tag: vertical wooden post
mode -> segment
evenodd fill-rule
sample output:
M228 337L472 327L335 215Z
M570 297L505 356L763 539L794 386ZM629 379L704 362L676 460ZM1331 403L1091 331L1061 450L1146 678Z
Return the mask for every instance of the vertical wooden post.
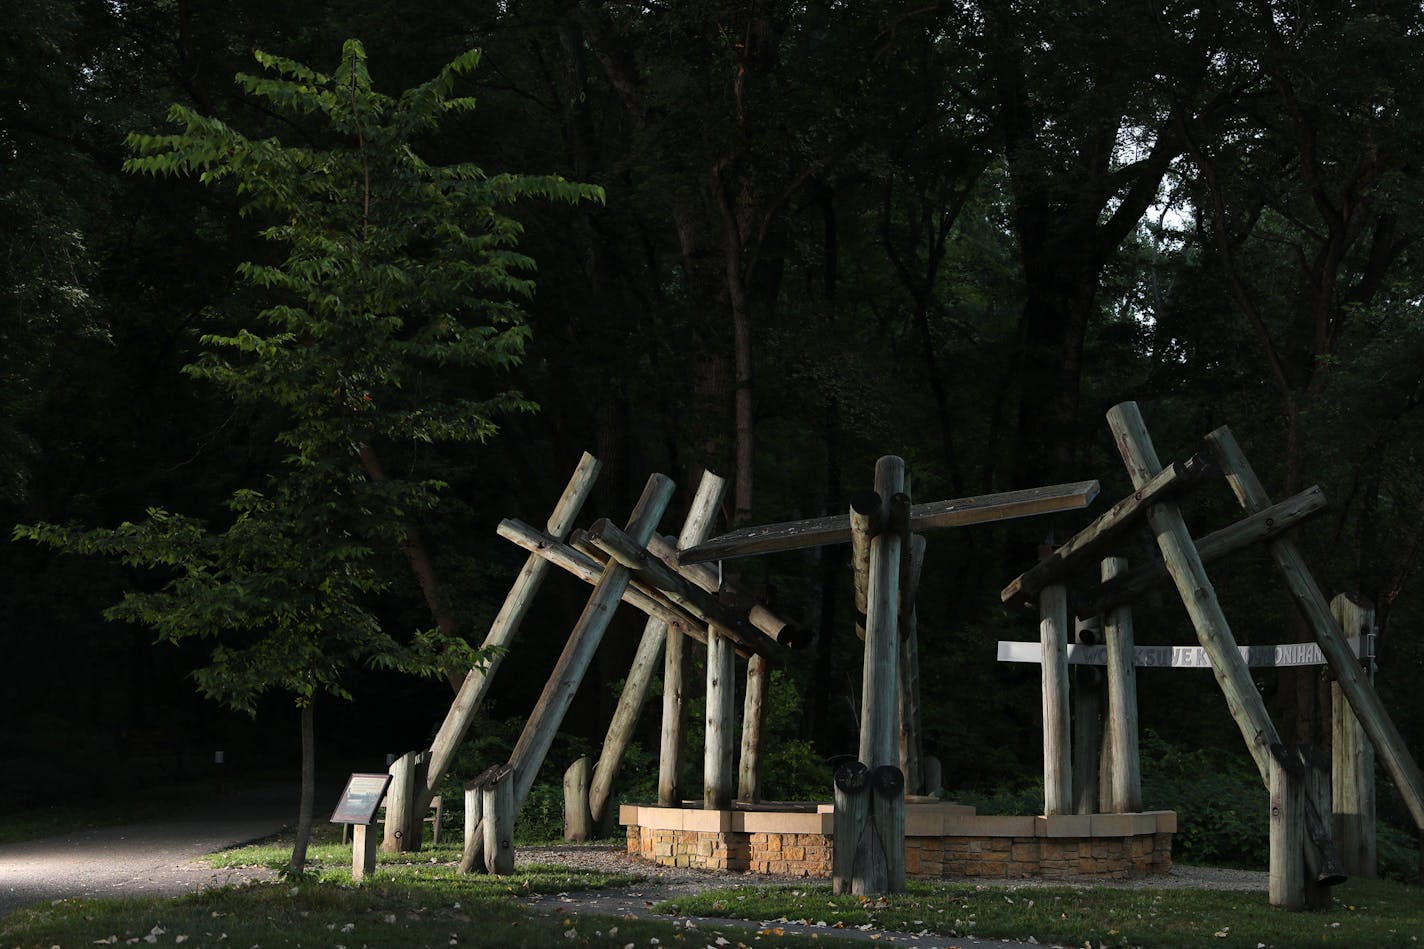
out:
M592 829L596 822L590 811L589 789L592 760L587 756L581 756L565 772L563 780L564 810L564 838L569 841L587 841L593 837Z
M870 775L871 797L871 837L880 844L872 853L871 866L864 875L864 888L856 895L874 895L905 892L906 884L905 848L905 785L903 775L897 766L887 765L873 769Z
M682 633L670 630L665 642L661 729L660 734L658 795L659 807L681 807L683 802L682 775L683 741L685 714L685 668L684 649L686 638Z
M900 678L900 766L905 778L907 794L927 794L924 787L922 734L920 726L920 673L916 595L926 547L926 538L921 534L910 535L908 546L901 561L900 616L901 643L899 664Z
M1346 873L1371 878L1377 876L1377 857L1374 758L1374 748L1348 701L1338 681L1331 683L1332 705L1332 830ZM1341 593L1330 602L1332 613L1345 635L1369 636L1374 624L1373 608Z
M1136 813L1142 810L1137 693L1135 673L1135 639L1130 605L1113 608L1105 617L1104 634L1106 646L1108 699L1107 734L1110 783L1106 789L1111 803L1109 810L1115 813ZM1127 560L1119 557L1108 557L1101 562L1101 579L1106 582L1128 570Z
M513 768L506 766L489 776L482 788L483 829L485 868L491 874L506 875L513 872L515 861L513 838L515 810L515 773Z
M733 741L735 690L735 651L732 641L721 632L717 626L711 624L707 632L706 711L704 745L704 782L703 805L705 809L725 809L731 806L733 798Z
M1341 690L1373 745L1382 765L1390 775L1424 839L1424 776L1374 689L1344 639L1321 590L1312 577L1293 539L1286 535L1270 542L1270 551L1287 586L1308 621ZM1253 514L1270 504L1270 500L1229 429L1223 426L1206 438L1243 509Z
M514 769L514 808L517 812L524 802L613 614L628 586L631 572L615 561L605 565L602 575L572 632L517 742L509 763ZM674 483L664 475L654 474L649 479L628 523L627 533L640 545L646 545L672 495ZM470 872L475 863L485 861L483 835L475 834L459 863L459 872Z
M357 824L353 826L353 850L352 879L353 883L359 883L374 873L376 867L377 837L375 825L371 824Z
M398 757L388 768L392 778L386 794L385 808L384 837L381 848L385 852L406 852L419 850L423 827L415 808L417 770L419 753L413 750Z
M479 828L483 812L483 799L479 782L473 781L465 784L464 795L464 830L463 843L466 850L471 848L472 841ZM483 869L482 864L479 869Z
M1323 815L1331 814L1331 796L1329 762L1314 744L1305 744L1296 748L1296 759L1300 765L1300 779L1305 806L1302 816L1302 824L1305 837L1303 852L1305 863L1305 899L1307 907L1314 909L1328 908L1331 903L1331 880L1322 879L1318 860L1312 856L1309 841L1309 829L1306 823L1310 811Z
M885 507L885 528L871 540L868 576L866 637L864 650L859 758L869 767L898 763L899 657L898 627L900 560L902 541L900 526L892 523L893 500L897 495L903 499L904 463L898 456L883 456L876 462L875 488ZM908 506L906 502L906 524L908 528Z
M748 660L746 686L744 701L737 799L744 802L756 803L761 801L762 758L761 747L770 677L770 671L767 659L759 654L752 654Z
M837 767L834 780L833 834L833 891L835 895L847 895L853 892L858 856L864 852L869 834L871 797L869 782L869 770L862 762L850 762Z
M661 620L650 616L647 622L609 727L592 778L589 794L589 808L595 826L603 820L613 785L647 697L653 675L668 636L681 636ZM705 471L679 538L679 547L694 546L704 540L710 531L717 510L726 488L725 480L710 471Z
M1276 754L1268 754L1268 786L1270 798L1270 816L1268 898L1270 905L1293 910L1304 909L1306 899L1304 849L1304 789L1300 779L1298 763L1286 753L1282 745L1275 744Z
M1073 712L1071 744L1074 814L1089 814L1097 812L1099 797L1099 779L1102 736L1103 676L1100 669L1088 665L1077 665L1072 669L1070 695ZM1099 642L1098 631L1089 625L1081 622L1075 626L1075 640L1078 645L1093 646Z
M416 812L423 814L436 793L488 690L502 657L495 655L484 664L469 671L432 743L426 777ZM548 561L536 554L530 554L508 594L481 647L506 647L516 634L548 569ZM566 539L598 476L601 463L585 451L547 522L548 534L561 540Z
M1040 636L1041 654L1044 785L1045 791L1044 814L1048 816L1072 813L1072 773L1069 726L1070 721L1068 676L1066 647L1068 618L1066 588L1061 584L1049 584L1040 593Z
M924 788L923 793L930 796L938 796L942 790L942 765L940 759L933 755L927 755L922 758Z

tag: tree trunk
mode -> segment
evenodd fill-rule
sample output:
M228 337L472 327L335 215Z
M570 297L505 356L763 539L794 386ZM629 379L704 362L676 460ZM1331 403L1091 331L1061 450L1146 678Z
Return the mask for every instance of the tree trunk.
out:
M312 831L315 793L315 761L313 708L314 696L301 705L300 720L302 758L301 763L301 789L299 811L294 847L287 871L289 875L298 876L304 872L307 851Z

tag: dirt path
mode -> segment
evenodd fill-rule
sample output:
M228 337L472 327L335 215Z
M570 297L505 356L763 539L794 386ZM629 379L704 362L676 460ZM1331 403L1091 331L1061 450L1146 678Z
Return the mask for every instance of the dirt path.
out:
M269 877L268 870L218 870L195 863L201 856L233 845L269 836L295 819L297 804L295 790L291 785L239 791L219 802L202 803L159 818L128 825L92 829L20 843L0 845L0 916L32 903L66 898L179 895L211 886Z

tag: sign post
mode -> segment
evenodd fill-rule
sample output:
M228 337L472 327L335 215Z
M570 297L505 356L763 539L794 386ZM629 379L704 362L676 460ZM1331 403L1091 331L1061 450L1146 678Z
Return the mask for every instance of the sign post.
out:
M330 819L332 823L353 824L352 882L359 882L374 872L376 865L376 847L375 820L378 809L391 780L390 773L365 774L353 772Z

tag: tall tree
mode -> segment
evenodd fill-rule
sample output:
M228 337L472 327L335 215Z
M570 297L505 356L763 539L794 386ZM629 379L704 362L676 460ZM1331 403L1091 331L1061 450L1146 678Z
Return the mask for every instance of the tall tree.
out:
M253 712L257 697L271 689L286 691L301 711L303 755L302 816L289 870L303 870L313 804L313 704L319 694L347 697L344 676L353 665L372 664L416 671L465 669L478 657L448 628L426 631L405 642L383 629L370 600L389 586L376 552L399 543L418 572L430 569L413 537L412 517L436 507L442 482L412 459L398 475L384 472L374 446L483 441L494 433L496 415L533 407L498 380L519 358L527 335L518 301L530 293L532 261L514 249L521 228L500 209L519 198L598 199L599 190L553 178L488 173L470 164L432 166L415 149L445 116L473 110L474 100L453 96L455 82L479 62L476 50L458 57L429 81L394 98L374 90L361 43L349 40L337 69L327 75L291 60L258 52L263 75L238 75L243 88L298 123L317 118L303 145L248 138L217 119L174 105L175 135L131 135L130 170L151 175L192 175L208 186L234 182L245 213L263 222L261 234L284 252L279 263L243 263L240 274L270 304L234 334L204 337L208 352L186 370L240 403L254 404L274 418L286 457L261 490L241 489L228 502L232 520L214 531L196 519L153 508L142 523L95 531L46 525L18 528L17 535L161 570L168 579L158 591L128 593L106 615L153 626L162 641L215 639L210 664L195 674L203 693L236 709ZM439 618L442 608L430 576L421 581Z

